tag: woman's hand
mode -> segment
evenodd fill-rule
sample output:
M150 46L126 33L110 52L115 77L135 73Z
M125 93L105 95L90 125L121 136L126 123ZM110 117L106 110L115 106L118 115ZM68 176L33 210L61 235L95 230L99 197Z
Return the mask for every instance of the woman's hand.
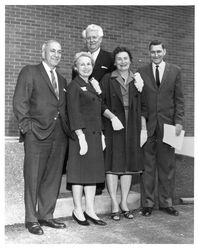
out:
M99 95L102 93L101 89L99 85L99 83L93 76L90 80L90 82L95 90Z
M104 151L106 147L105 138L104 134L102 133L101 133L102 147L103 151Z
M88 150L88 146L86 141L84 133L82 133L82 134L78 136L79 143L80 147L80 153L79 151L80 155L85 155L86 154Z
M81 129L77 130L75 132L78 138L80 147L80 155L85 155L87 153L88 149L88 145L86 140L85 135Z
M142 147L146 142L148 138L147 130L142 129L140 135L140 147Z
M146 120L144 116L141 116L141 126L140 141L140 147L142 147L146 142L148 138L147 130L146 121Z
M124 127L120 120L115 116L112 118L111 117L111 121L113 129L113 130L117 131L115 130L120 130L124 128Z

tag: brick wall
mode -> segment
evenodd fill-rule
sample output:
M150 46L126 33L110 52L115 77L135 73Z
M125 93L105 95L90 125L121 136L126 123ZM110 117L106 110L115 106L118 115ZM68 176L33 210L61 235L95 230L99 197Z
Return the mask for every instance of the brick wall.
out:
M185 123L186 135L190 136L194 135L194 56L194 6L73 6L69 5L65 6L55 5L56 6L28 5L7 5L5 8L5 91L5 132L6 136L14 136L18 135L17 125L12 110L12 98L18 74L21 68L27 64L35 64L40 62L41 56L41 46L44 40L54 38L61 42L63 50L63 55L59 71L66 77L69 83L71 76L71 67L74 54L80 50L83 46L81 35L82 30L89 24L93 23L101 25L104 30L103 47L107 50L112 51L116 46L121 45L127 46L131 51L133 55L133 70L149 61L147 48L150 40L157 39L163 40L167 48L167 61L180 65L183 72L183 78L185 98L185 110L186 114Z

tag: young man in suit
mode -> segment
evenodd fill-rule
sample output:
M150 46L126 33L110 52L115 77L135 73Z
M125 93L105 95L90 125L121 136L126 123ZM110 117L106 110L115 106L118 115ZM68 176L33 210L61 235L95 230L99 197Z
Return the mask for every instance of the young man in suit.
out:
M92 55L93 60L94 58L94 66L93 71L90 77L90 80L93 86L100 91L99 84L103 76L107 73L112 72L115 68L112 54L111 53L106 51L101 48L101 45L103 37L103 30L100 26L93 24L91 24L87 26L87 28L82 32L82 36L84 40L86 46L86 50L90 52ZM96 195L98 195L102 194L102 190L104 189L104 183L100 183L102 184L97 184L96 189ZM73 69L72 74L72 78L73 80L76 75L76 73Z
M19 74L13 100L13 109L19 124L19 129L24 141L24 147L25 155L24 159L25 205L25 225L29 232L40 236L44 233L41 226L46 226L54 228L66 228L65 224L53 219L53 214L55 207L61 181L63 164L65 156L66 149L68 145L68 138L71 134L67 120L65 107L66 105L66 80L56 71L56 67L61 59L61 44L54 40L49 40L42 45L42 55L43 61L37 65L28 65L23 68Z
M177 216L179 213L173 206L172 202L174 188L175 166L175 155L174 148L163 142L163 134L164 124L168 124L175 125L175 131L176 135L180 135L183 126L184 114L184 98L182 90L181 73L181 69L176 65L165 62L164 58L166 54L166 49L161 41L155 40L150 43L149 48L149 54L152 62L138 70L144 82L143 95L145 98L148 112L148 116L146 124L148 136L148 140L143 147L144 161L144 171L142 177L142 187L141 191L142 211L142 216L151 216L155 202L154 197L155 193L156 169L157 167L158 181L158 191L159 209L171 215Z

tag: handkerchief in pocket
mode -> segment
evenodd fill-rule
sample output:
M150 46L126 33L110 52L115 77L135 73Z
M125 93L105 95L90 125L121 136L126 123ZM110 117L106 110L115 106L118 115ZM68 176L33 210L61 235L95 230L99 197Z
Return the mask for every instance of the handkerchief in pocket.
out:
M86 87L82 87L81 88L83 91L87 91L87 88Z

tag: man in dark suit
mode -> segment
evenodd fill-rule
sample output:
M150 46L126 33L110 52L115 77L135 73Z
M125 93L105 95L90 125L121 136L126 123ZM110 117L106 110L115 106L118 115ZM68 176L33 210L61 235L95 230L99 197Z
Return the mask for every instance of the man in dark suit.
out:
M99 83L104 75L107 73L111 72L115 69L114 64L113 57L111 53L106 51L101 48L101 46L103 35L103 30L100 26L93 24L91 24L87 26L87 28L82 32L82 36L84 40L86 46L86 50L90 52L91 53L94 60L94 66L93 71L90 77L91 82L95 89L98 89ZM98 195L102 194L102 190L104 189L104 183L100 183L102 184L97 184L96 189L96 195ZM72 74L72 78L73 80L76 75L76 73L73 69Z
M70 136L70 128L69 130L66 114L66 80L56 71L56 67L60 61L61 57L61 46L56 40L50 40L42 45L42 55L43 61L38 65L28 65L23 68L19 74L13 100L13 109L19 124L19 129L24 141L24 147L25 155L24 159L25 205L25 225L29 232L34 234L41 235L44 233L41 226L46 226L54 228L65 228L66 225L53 219L53 214L55 207L61 181L63 164L68 143L68 136Z
M99 82L105 74L111 72L115 69L114 64L112 53L109 52L102 49L101 46L102 41L103 37L103 31L101 27L97 25L93 24L89 25L88 25L86 29L82 31L82 36L84 40L86 47L86 51L88 51L91 53L94 60L94 66L92 74L90 77L90 80L92 77ZM72 80L77 75L75 71L73 71L72 74Z
M176 135L180 135L182 128L184 117L184 98L182 90L181 73L181 69L176 65L168 63L163 60L166 53L166 49L161 41L155 40L150 43L149 48L149 52L151 60L150 64L145 66L138 70L144 82L143 95L145 98L148 114L148 118L146 124L148 136L148 140L143 147L144 161L144 165L145 171L143 172L142 181L141 197L142 203L142 215L147 216L151 215L155 203L154 199L156 178L156 169L157 167L158 181L158 191L159 209L171 215L177 216L179 213L173 206L172 202L174 188L175 166L175 155L174 148L163 142L164 124L168 124L175 125L175 131Z

